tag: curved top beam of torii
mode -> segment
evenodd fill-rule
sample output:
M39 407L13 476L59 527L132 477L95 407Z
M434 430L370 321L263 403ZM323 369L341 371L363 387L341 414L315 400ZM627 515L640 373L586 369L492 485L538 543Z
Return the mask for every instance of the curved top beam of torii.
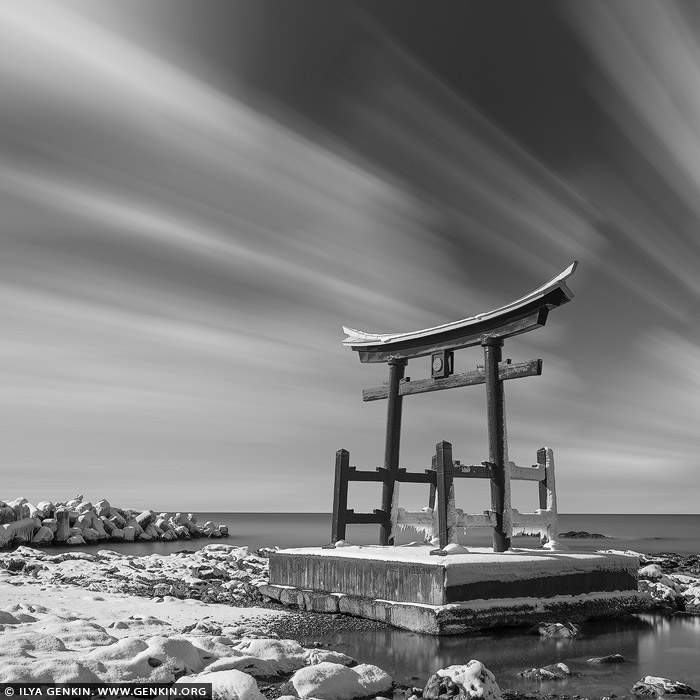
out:
M342 328L348 337L342 343L359 353L361 362L386 362L393 359L408 359L427 355L438 350L452 350L480 344L486 338L506 338L526 332L545 325L549 310L570 301L574 296L565 282L574 272L578 263L575 261L561 273L543 285L526 295L502 307L457 321L413 332L388 334L373 334L345 327Z

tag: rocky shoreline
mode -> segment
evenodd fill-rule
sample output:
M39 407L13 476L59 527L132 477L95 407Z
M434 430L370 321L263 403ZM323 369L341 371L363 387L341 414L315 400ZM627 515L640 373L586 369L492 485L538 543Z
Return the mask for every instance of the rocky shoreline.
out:
M187 540L200 537L220 538L228 536L228 526L207 522L199 526L195 515L178 513L173 515L163 512L158 514L152 510L137 510L114 507L104 498L93 504L80 495L66 502L41 501L36 506L22 497L9 502L0 501L0 549L10 549L22 544L41 546L59 545L80 546L109 542L159 541Z
M257 700L284 696L341 700L371 697L448 700L454 697L523 700L556 697L550 693L522 693L498 688L497 680L479 661L437 670L424 687L399 686L378 667L360 663L333 649L319 649L316 640L346 630L368 632L387 627L382 623L345 616L285 610L262 596L259 590L268 580L268 550L255 551L218 542L194 552L184 551L168 555L135 556L102 549L92 553L76 550L55 554L48 550L24 546L0 554L0 602L0 639L0 684L16 682L213 682L217 697ZM640 590L645 590L660 612L700 614L700 558L668 554L640 555ZM693 691L679 681L649 677L641 680L629 693L654 696ZM543 679L567 678L565 663L537 669L523 669L522 678ZM575 636L577 628L564 622L532 630L536 635ZM603 658L588 660L592 663L614 663Z

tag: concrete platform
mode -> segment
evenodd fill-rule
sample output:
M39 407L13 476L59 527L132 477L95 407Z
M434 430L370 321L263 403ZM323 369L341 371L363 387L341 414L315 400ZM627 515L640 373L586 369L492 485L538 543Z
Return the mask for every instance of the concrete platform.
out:
M594 617L610 617L646 609L647 598L637 591L638 558L627 555L518 549L496 555L489 549L470 548L469 552L444 556L430 555L431 546L392 547L370 546L352 546L332 549L312 548L282 550L270 555L270 585L261 587L262 593L285 604L321 612L340 612L383 621L398 627L431 634L457 634L487 627L535 624L540 621L579 621Z

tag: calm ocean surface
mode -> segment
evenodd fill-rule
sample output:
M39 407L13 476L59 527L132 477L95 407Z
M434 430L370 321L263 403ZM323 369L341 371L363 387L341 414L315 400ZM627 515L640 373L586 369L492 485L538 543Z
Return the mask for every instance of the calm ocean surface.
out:
M607 535L614 539L575 539L561 540L571 548L588 551L600 549L630 549L643 553L666 552L672 551L682 554L700 554L700 514L690 515L609 515L589 514L559 515L559 532L574 530ZM238 546L248 546L251 552L261 547L277 546L281 548L324 545L330 541L331 515L322 513L197 513L198 524L211 520L216 524L228 524L230 535L224 542ZM137 554L168 553L186 549L198 549L213 541L206 539L173 542L109 544L110 549ZM377 544L379 527L371 525L353 525L348 527L347 541L357 544ZM491 535L489 529L473 529L458 538L462 543L477 546L491 546ZM536 538L517 537L514 542L515 546L533 547L539 546ZM399 544L419 539L413 531L400 532Z
M524 634L522 630L504 630L460 636L436 638L399 630L382 631L373 634L345 632L316 640L350 655L362 662L373 663L386 670L399 682L422 686L435 669L479 659L494 673L501 688L596 697L615 695L629 697L631 686L645 675L655 675L683 681L700 691L700 617L666 616L637 616L628 620L592 621L583 625L583 636L573 639L546 639ZM560 515L560 532L574 530L607 535L613 539L571 539L563 541L572 549L591 551L599 549L629 549L644 553L673 552L687 555L700 553L700 514L694 515ZM200 513L197 522L209 520L229 526L231 537L220 541L254 550L264 546L292 547L328 544L330 536L330 514ZM124 544L110 544L109 548L134 554L168 553L186 549L199 549L213 540L200 539L186 542ZM564 681L524 681L517 676L518 671L560 662L566 663L577 676ZM356 525L348 528L348 541L358 544L377 544L377 527ZM588 657L620 653L628 660L623 664L608 666L586 664ZM477 546L491 546L489 530L473 530L460 541ZM516 537L514 546L537 546L537 539ZM418 538L406 531L399 543Z

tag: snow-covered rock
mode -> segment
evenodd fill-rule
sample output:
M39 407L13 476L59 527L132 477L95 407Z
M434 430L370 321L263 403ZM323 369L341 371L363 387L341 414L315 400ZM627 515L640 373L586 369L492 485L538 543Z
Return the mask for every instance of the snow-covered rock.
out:
M84 664L74 660L66 659L55 660L51 659L38 660L29 658L22 664L0 661L0 683L92 683L99 682L99 677Z
M681 694L682 695L694 695L698 692L684 683L661 677L650 676L646 676L633 686L632 691L634 694L656 696Z
M530 633L535 633L545 637L562 638L573 637L580 634L580 629L574 624L570 622L560 623L547 623L543 622L536 625L529 630Z
M640 592L647 593L651 598L669 609L676 609L677 605L676 601L677 595L675 589L663 583L656 581L641 579L638 584L638 588Z
M247 674L237 670L225 670L215 672L184 676L177 680L175 684L212 683L212 700L264 700L264 696L260 692L254 678Z
M111 510L111 506L109 502L105 499L101 499L95 503L94 508L95 512L99 517L108 516Z
M492 700L499 700L503 697L493 674L479 660L470 660L466 665L454 665L439 670L429 678L422 696L427 700L444 700L455 697L459 700L471 700L475 699Z
M620 654L615 653L615 654L608 655L600 657L594 657L587 659L587 663L596 664L613 664L622 663L627 660Z
M241 670L257 678L262 678L289 674L305 666L317 664L325 661L347 665L354 663L354 659L338 652L316 649L306 649L297 642L292 640L262 639L248 639L232 646L230 651L226 656L211 663L207 670L214 671L232 669Z
M568 666L562 662L552 664L539 668L532 668L518 673L519 676L533 680L550 680L563 679L571 676L572 674Z
M353 668L349 668L341 664L329 662L324 662L297 670L286 685L282 687L282 692L291 693L302 699L309 698L316 698L320 700L350 700L371 695L377 695L389 691L393 684L392 678L380 668L369 664L361 664Z

